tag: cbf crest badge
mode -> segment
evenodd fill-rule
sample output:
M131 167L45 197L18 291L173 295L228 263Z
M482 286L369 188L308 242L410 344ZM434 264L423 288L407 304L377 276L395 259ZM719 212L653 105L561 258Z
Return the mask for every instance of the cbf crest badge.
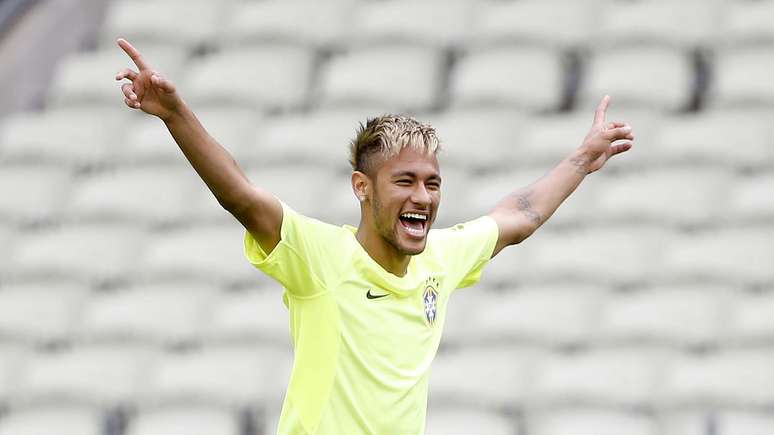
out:
M425 287L423 295L425 318L427 322L428 326L432 327L436 319L438 293L439 283L437 279L433 277L429 277L426 281Z

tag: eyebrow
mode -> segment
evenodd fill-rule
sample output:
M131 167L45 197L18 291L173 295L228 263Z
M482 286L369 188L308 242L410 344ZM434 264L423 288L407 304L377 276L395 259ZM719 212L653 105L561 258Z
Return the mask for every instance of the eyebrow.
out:
M392 174L392 178L398 178L402 176L407 176L413 178L417 178L416 174L412 171L400 171ZM441 176L437 174L434 174L429 177L429 179L434 179L439 181L443 181L442 180Z

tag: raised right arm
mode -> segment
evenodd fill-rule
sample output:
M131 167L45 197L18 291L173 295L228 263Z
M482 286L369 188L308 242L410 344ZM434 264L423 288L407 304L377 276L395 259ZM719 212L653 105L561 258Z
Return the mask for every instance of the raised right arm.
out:
M209 134L179 95L173 83L152 69L133 46L123 39L119 39L118 44L134 62L139 71L127 69L117 75L116 80L127 79L131 82L122 85L126 105L133 109L138 109L160 118L164 123L187 159L223 208L231 213L253 236L267 253L273 250L280 239L280 231L282 219L282 206L272 194L251 184L229 152L223 147Z

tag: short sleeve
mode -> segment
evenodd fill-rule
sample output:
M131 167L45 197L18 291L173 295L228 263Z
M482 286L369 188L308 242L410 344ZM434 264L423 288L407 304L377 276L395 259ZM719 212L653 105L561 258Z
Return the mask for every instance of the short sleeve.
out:
M284 286L288 292L297 297L312 297L327 291L325 271L331 269L330 260L332 256L326 254L331 248L337 227L303 216L282 202L283 214L279 242L269 254L265 252L248 230L244 234L244 253L249 262Z
M484 267L491 258L499 236L499 229L494 219L489 216L483 216L477 219L448 228L439 230L434 236L434 250L440 259L449 276L457 282L455 288L462 288L472 286L480 280Z

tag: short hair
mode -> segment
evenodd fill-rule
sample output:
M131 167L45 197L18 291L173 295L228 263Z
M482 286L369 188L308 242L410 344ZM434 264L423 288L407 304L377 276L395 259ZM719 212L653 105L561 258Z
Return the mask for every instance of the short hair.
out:
M365 125L361 122L355 138L350 143L350 164L353 170L363 172L369 175L374 168L374 157L378 156L385 160L396 156L405 146L429 154L435 154L441 149L435 130L431 125L422 123L408 116L388 114L368 119Z

